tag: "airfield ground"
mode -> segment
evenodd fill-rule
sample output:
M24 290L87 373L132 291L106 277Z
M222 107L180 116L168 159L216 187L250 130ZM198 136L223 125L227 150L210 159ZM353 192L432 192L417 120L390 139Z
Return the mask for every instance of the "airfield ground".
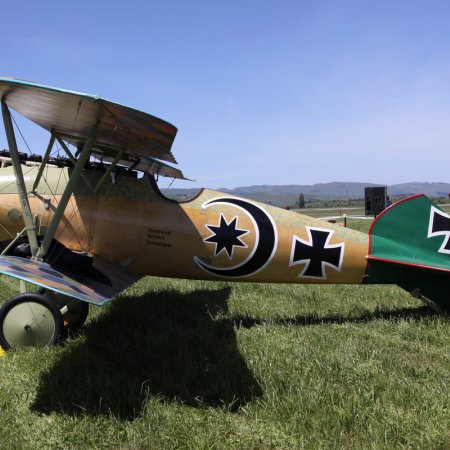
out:
M344 213L348 216L364 216L365 212L364 207L344 207L322 208L308 208L295 210L296 212L313 217L318 218L328 216L342 216ZM450 203L445 203L438 206L447 213L450 213Z
M148 277L129 289L103 308L92 308L88 322L80 334L51 349L23 349L0 358L0 449L71 448L162 448L287 448L450 448L450 339L448 319L436 315L396 286L310 286L237 284L224 282L211 283ZM1 277L2 299L10 297L17 288L15 281ZM368 227L365 220L350 226Z

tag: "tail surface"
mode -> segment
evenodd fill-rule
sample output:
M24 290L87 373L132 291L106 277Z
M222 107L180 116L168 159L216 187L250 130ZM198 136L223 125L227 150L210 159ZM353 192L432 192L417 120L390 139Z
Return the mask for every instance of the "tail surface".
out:
M394 204L381 213L374 222L369 232L370 242L369 249L367 279L368 283L394 283L417 295L433 302L441 308L450 311L450 215L446 213L424 195L417 195L402 200Z

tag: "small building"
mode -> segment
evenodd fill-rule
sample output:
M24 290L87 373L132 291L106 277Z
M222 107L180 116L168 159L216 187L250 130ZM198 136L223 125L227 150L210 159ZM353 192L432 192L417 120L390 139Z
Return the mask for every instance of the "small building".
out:
M365 187L365 215L371 215L375 216L381 213L387 206L387 186L382 186L380 187Z

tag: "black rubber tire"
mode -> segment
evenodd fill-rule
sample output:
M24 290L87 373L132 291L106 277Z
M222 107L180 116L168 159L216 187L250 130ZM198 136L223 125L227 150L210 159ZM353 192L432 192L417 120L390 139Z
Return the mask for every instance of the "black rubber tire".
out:
M13 349L17 346L15 342L10 342L11 338L9 337L10 331L5 329L5 325L10 329L10 314L22 314L19 311L23 311L26 313L24 318L23 335L21 325L17 325L16 332L25 337L20 345L21 346L42 346L42 347L55 345L59 341L63 331L64 325L63 318L56 304L44 296L34 293L24 293L13 297L4 303L0 309L0 345L5 350ZM49 330L41 331L41 323L44 321L51 326ZM39 308L39 313L37 317L31 308ZM30 316L35 323L26 323ZM38 337L33 339L32 331L34 330ZM16 313L14 313L14 308L18 308Z
M79 300L76 305L76 309L71 310L70 313L75 316L68 324L65 328L70 333L75 333L81 329L87 319L89 312L89 303ZM59 302L57 302L59 308L61 306Z
M69 322L65 327L65 330L71 333L75 333L81 329L86 321L89 313L89 303L79 300L79 301L75 310L72 310L72 313L76 313L76 317ZM61 309L68 303L74 300L69 297L66 297L60 294L54 293L56 296L56 303L59 309ZM49 292L46 288L40 287L36 292L41 295L45 295Z

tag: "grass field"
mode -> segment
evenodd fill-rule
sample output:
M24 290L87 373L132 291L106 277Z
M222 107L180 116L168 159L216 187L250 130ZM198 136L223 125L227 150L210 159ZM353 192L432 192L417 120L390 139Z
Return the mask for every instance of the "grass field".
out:
M349 215L360 216L364 216L365 212L365 207L336 207L334 208L312 208L298 209L294 211L312 217L318 218L322 217L335 216L340 216L344 214ZM444 212L450 213L450 204L444 204L439 206Z
M405 448L450 449L450 340L448 319L435 315L406 293L393 286L308 286L213 283L147 277L101 309L92 308L88 321L81 333L50 349L21 349L0 359L0 449L73 448L123 449L308 448ZM0 281L3 300L11 296L17 287L15 282L3 277Z

